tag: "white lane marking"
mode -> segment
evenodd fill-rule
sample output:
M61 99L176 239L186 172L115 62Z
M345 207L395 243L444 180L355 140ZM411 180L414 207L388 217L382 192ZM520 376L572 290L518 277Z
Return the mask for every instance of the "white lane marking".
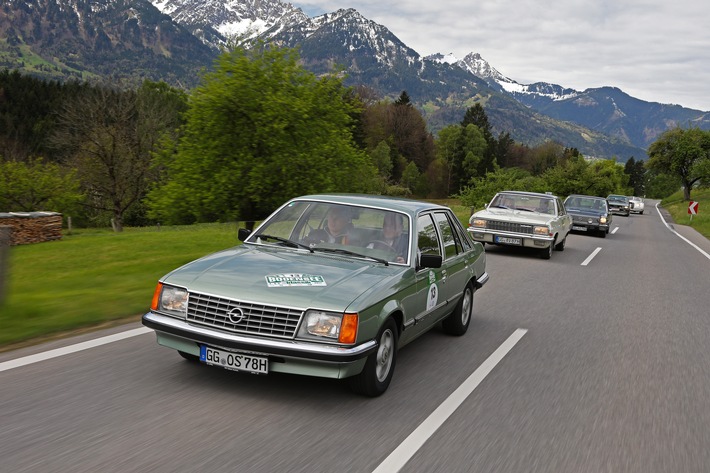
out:
M40 353L0 363L0 372L12 369L43 361L57 357L96 347L147 333L154 331L146 327L139 328L95 339L61 348L55 349Z
M617 225L611 232L611 234L615 234L619 228Z
M392 473L400 471L411 458L433 434L454 412L526 333L527 329L518 329L501 345L435 410L375 469L372 473Z
M597 247L581 264L583 266L587 266L592 260L601 250L602 249L601 247Z
M696 249L707 258L710 259L710 254L709 254L699 247L681 235L676 231L672 228L668 224L665 220L661 212L658 208L658 202L655 207L663 223L670 231L690 245Z

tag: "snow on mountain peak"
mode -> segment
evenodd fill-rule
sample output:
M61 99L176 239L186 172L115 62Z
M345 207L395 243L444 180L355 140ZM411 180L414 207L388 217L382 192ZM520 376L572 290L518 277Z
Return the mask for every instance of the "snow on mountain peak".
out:
M164 13L170 16L179 23L187 25L209 25L224 36L258 35L276 24L285 24L309 20L308 16L300 9L289 3L275 1L253 0L206 0L198 2L194 0L151 0L154 6Z

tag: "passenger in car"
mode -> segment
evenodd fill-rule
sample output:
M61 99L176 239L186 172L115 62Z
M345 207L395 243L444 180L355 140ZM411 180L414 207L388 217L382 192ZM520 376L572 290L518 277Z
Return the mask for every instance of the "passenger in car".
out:
M396 255L393 261L401 263L406 262L405 258L407 254L409 243L408 239L403 233L403 216L392 212L387 212L384 217L381 238L371 242L366 247L371 248L389 249Z
M547 200L542 200L538 205L536 211L540 213L550 214L554 213L552 211L551 201Z

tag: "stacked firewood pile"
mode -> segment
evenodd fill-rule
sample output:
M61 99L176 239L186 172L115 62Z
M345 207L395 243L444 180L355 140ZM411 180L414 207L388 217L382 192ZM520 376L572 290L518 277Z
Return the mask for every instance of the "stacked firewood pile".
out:
M13 212L9 213L0 213L0 227L10 227L10 237L9 246L36 243L61 239L62 235L62 214L54 212Z

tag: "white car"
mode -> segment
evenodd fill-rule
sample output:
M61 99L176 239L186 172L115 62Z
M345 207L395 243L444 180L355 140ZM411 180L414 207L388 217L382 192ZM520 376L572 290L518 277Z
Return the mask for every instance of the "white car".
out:
M504 191L496 194L484 210L475 213L470 217L468 230L476 241L498 245L518 246L539 249L541 256L545 259L550 259L553 250L563 251L567 238L572 226L572 218L567 212L559 198L551 194L515 191Z
M644 212L645 206L644 201L641 197L630 196L629 201L633 203L633 205L630 210L630 212L634 213L643 214Z

